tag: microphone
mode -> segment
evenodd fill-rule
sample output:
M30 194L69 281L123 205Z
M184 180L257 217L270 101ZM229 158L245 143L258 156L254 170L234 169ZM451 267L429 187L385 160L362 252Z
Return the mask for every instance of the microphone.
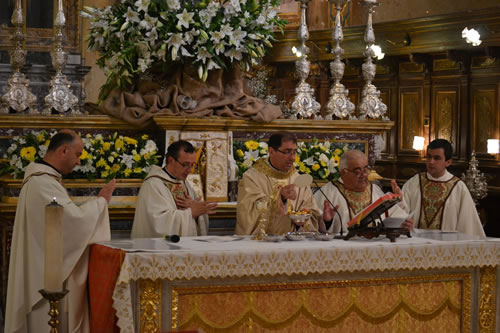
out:
M318 185L314 179L313 180L314 184L317 186L318 190L322 193L325 198L330 204L336 212L338 214L335 214L339 217L340 223L340 237L338 238L342 239L344 238L343 233L343 224L341 216L337 209L336 209L334 204L333 204L322 190L320 186ZM336 236L335 238L337 238ZM333 224L333 221L332 222Z
M180 241L180 236L178 235L166 235L165 234L164 239L168 242L176 243Z

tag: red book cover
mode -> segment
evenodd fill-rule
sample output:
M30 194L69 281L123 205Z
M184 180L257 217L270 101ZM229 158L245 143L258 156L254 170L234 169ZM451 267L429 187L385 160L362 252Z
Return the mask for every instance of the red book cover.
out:
M399 202L401 198L397 195L392 193L387 193L361 211L361 212L351 219L348 223L348 228L359 226L364 227L368 225L374 218L378 218L393 206Z

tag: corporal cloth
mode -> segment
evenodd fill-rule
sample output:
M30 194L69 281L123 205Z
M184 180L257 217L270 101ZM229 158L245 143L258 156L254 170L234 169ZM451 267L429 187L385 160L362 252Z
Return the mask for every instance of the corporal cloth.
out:
M443 231L457 231L463 233L472 235L485 236L484 231L471 195L465 183L447 171L442 177L434 178L428 173L417 174L408 180L403 187L403 199L405 204L410 212L410 216L415 222L415 228L441 229Z
M134 221L131 234L131 238L149 238L162 237L166 235L195 236L207 235L209 219L207 215L199 216L196 221L192 216L191 209L178 209L175 201L175 197L182 196L187 192L191 198L196 199L197 196L194 190L190 187L188 182L178 180L172 177L161 168L154 165L140 189L137 201Z
M269 163L268 159L259 159L254 166L245 172L242 179L239 183L238 190L237 215L236 234L243 235L251 235L259 232L259 213L256 208L256 202L259 200L266 200L269 212L268 217L268 224L265 231L270 234L283 234L288 232L295 231L295 225L291 222L290 217L286 214L286 210L299 211L304 209L311 210L312 214L311 222L305 225L303 229L312 231L317 229L320 212L313 198L312 192L310 187L296 187L297 192L297 196L296 200L287 200L284 215L280 207L281 201L281 197L279 193L279 186L285 186L293 183L299 173L293 168L288 172L281 172L272 167Z
M61 183L61 174L47 165L32 163L27 168L17 207L12 240L8 284L5 332L39 332L48 329L48 302L44 300L38 291L44 288L45 208L55 197L64 208L63 225L64 252L62 269L65 286L69 291L59 306L62 322L67 323L67 332L89 332L89 325L87 296L88 254L88 244L110 240L110 231L107 201L103 198L92 199L80 206L74 204Z
M318 190L314 195L316 202L319 207L323 207L325 199L325 195L333 205L338 205L338 212L335 216L333 222L330 226L327 232L338 233L340 229L341 222L344 233L347 232L347 223L357 214L366 207L384 195L384 193L380 187L374 184L370 183L363 192L357 192L346 190L341 179L335 182L330 182L321 187L321 191ZM404 218L408 217L408 213L403 208L398 205L396 205L388 210L388 215L391 217Z

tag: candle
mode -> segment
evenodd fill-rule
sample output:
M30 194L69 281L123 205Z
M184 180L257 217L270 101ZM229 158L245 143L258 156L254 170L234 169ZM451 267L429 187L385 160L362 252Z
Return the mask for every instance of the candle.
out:
M63 260L63 216L64 208L58 204L54 196L54 200L46 206L45 211L45 264L44 285L44 289L49 292L59 292L63 290L63 276L62 272Z

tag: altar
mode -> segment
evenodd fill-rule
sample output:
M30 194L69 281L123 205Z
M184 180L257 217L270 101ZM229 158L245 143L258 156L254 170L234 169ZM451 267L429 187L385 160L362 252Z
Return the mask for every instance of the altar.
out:
M455 233L439 233L426 231L411 238L401 237L393 244L387 239L370 240L355 238L348 241L336 240L326 242L309 239L302 241L261 242L238 236L209 236L193 238L182 238L179 243L169 243L162 239L117 240L93 245L91 249L89 280L92 330L131 332L164 332L169 330L238 331L257 331L278 330L311 332L355 330L360 331L433 331L494 332L499 326L500 240L490 238L483 240Z

